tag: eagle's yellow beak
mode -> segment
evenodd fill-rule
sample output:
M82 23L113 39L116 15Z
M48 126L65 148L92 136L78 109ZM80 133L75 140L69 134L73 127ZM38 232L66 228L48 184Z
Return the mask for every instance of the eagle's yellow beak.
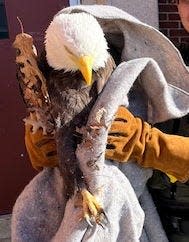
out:
M79 58L78 63L79 70L80 70L84 78L87 85L91 85L92 83L92 72L93 58L90 56L83 56Z

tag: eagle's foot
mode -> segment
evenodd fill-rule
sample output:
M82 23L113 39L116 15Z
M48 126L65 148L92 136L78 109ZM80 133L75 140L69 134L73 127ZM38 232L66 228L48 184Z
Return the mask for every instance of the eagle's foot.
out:
M91 223L96 223L102 226L103 227L107 222L107 218L102 207L102 206L97 200L88 190L82 188L81 193L83 201L82 203L83 207L83 215L88 224L92 227L94 225Z

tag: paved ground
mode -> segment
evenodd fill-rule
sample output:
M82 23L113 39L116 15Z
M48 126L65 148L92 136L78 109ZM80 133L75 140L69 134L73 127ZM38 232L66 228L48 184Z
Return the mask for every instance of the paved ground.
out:
M10 236L10 223L11 215L4 215L0 216L0 242L9 242L11 241Z

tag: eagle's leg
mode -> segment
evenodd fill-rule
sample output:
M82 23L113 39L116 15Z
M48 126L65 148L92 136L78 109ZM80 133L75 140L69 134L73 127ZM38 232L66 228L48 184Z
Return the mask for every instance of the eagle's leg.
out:
M90 226L95 222L98 224L102 225L103 221L105 217L105 214L101 205L97 200L96 197L89 192L87 183L81 170L75 152L77 146L77 142L75 133L73 129L69 127L62 127L57 133L57 145L60 162L59 167L63 177L64 182L65 192L67 199L71 198L74 194L75 190L81 194L82 200L83 216Z
M76 172L76 178L77 182L78 190L81 194L82 199L83 217L87 222L90 226L94 226L91 224L95 222L103 227L104 227L104 225L107 221L107 219L104 211L102 206L96 197L91 193L89 191L82 172L78 165Z
M103 226L103 221L104 221L106 217L103 209L102 206L96 198L95 196L90 193L87 189L83 188L81 191L82 199L83 199L82 203L83 209L83 214L84 218L90 226L93 226L91 222L93 222L93 221L102 226Z

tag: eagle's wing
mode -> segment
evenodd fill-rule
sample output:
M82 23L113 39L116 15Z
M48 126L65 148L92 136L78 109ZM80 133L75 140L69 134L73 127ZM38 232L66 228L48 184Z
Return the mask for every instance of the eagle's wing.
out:
M39 69L37 63L37 54L35 50L35 48L33 44L33 39L30 35L21 33L17 35L15 40L13 44L14 48L16 48L16 54L17 74L19 83L22 93L25 103L26 101L27 108L37 107L41 107L48 104L49 100L48 94L46 86L46 82L44 77L42 73Z
M37 54L34 47L33 42L33 38L27 34L23 33L17 35L15 40L13 46L16 50L16 56L17 72L17 76L20 88L21 94L27 107L27 112L35 114L25 120L32 125L34 131L41 127L43 128L44 133L48 132L48 133L53 131L53 124L51 119L49 110L50 108L50 101L46 85L46 81L44 75L40 70L37 63ZM31 119L35 116L35 119Z
M100 68L96 73L97 79L96 78L97 82L97 86L98 94L101 92L105 85L112 73L116 66L116 65L111 55L110 54L107 62L104 68Z

